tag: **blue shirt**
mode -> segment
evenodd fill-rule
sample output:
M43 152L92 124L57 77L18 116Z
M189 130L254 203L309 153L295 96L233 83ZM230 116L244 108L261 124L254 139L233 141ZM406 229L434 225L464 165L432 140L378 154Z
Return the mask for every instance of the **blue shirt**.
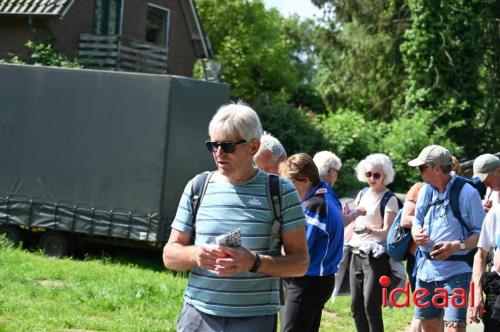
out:
M258 169L256 176L242 184L233 184L216 180L210 178L206 192L200 204L197 216L195 244L216 244L216 237L237 228L241 229L241 245L258 253L267 254L271 244L273 218L267 194L266 173ZM276 314L280 310L279 291L279 278L258 273L244 272L228 277L219 276L213 271L193 266L190 271L187 288L183 298L198 310L211 315L231 317L243 317ZM281 178L283 223L280 231L285 232L305 226L304 216L298 195L293 184L288 180ZM191 180L186 186L180 201L172 227L178 231L192 233L192 220L190 199L192 190Z
M465 227L463 230L460 222L453 214L449 200L448 193L452 184L457 177L454 173L450 181L446 186L445 192L439 193L437 189L432 186L432 194L431 205L426 215L423 215L426 209L425 202L426 184L420 189L416 204L416 212L414 223L421 227L427 228L427 233L430 238L430 243L425 246L419 246L420 250L430 253L435 244L442 241L449 241L464 240L473 234L479 234L481 230L483 220L485 215L479 194L471 185L465 184L462 189L459 196L459 207L462 218L471 231L467 234ZM464 261L456 261L434 260L423 258L417 262L417 278L426 282L445 280L454 275L471 272L471 267ZM471 250L460 250L452 254L454 255L465 254Z
M307 240L310 258L310 264L306 276L324 276L333 274L338 271L338 265L342 259L344 230L342 214L336 199L328 189L329 185L323 181L311 189L305 197L302 203L307 224L306 228Z

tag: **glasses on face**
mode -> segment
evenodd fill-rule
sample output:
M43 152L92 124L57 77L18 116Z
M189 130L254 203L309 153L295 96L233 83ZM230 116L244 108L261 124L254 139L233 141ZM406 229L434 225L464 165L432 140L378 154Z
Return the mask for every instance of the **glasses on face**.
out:
M336 172L337 173L337 177L340 177L341 173L341 171L334 168L331 168L330 171L332 172Z
M366 178L370 178L372 177L377 180L381 178L382 175L380 173L376 172L372 173L373 172L366 172L365 175Z
M423 165L418 166L419 170L421 173L425 171L424 170L430 167L431 166L427 164L423 164Z
M227 153L233 153L235 150L237 145L239 144L246 143L246 140L242 140L235 142L216 142L208 141L208 139L205 143L207 147L210 152L217 152L218 148L221 147L224 152Z

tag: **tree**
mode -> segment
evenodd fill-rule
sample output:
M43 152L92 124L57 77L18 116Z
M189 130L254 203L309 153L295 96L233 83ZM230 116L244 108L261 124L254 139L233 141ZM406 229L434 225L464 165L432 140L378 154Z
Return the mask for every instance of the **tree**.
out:
M464 149L465 154L471 158L490 149L498 148L498 129L495 125L494 114L499 114L498 95L499 88L498 71L499 67L498 56L498 32L499 0L479 1L444 0L439 1L413 0L409 2L412 15L412 26L405 34L405 41L401 48L403 52L408 78L406 93L406 110L411 113L431 111L436 115L436 124L449 129L447 134Z
M369 119L389 120L400 113L400 107L404 99L404 86L406 74L399 47L403 40L404 31L410 24L409 18L410 14L404 0L316 0L312 2L325 8L328 13L322 35L318 41L318 46L320 54L320 60L318 79L319 88L326 103L330 110L347 109L360 112Z
M298 69L293 62L293 50L291 41L285 37L281 30L284 20L276 9L267 11L260 0L253 1L231 0L222 1L200 0L196 2L198 10L215 51L215 58L222 64L222 81L231 84L233 98L241 98L252 103L267 102L277 100L287 100L300 81Z

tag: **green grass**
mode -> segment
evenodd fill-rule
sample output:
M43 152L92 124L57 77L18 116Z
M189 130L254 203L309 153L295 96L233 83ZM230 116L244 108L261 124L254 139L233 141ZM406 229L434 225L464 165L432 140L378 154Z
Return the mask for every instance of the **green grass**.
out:
M47 258L38 253L9 247L0 238L0 331L175 331L175 323L183 302L182 295L187 281L184 276L175 274L162 269L160 264L128 261L119 255L113 258L106 256L87 257L82 260L63 259L59 260ZM355 331L350 311L350 296L340 296L335 303L329 301L323 315L321 331ZM411 319L411 309L388 309L383 311L387 331L403 331ZM150 252L151 257L144 257L151 262L161 261L159 252Z

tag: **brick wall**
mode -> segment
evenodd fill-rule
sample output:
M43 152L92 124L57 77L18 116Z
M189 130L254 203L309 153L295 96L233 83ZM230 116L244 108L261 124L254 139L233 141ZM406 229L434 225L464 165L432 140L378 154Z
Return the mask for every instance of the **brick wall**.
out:
M36 41L46 41L51 37L45 20L39 19L33 19L31 29L29 24L28 17L12 17L4 16L0 18L0 59L10 60L12 56L10 54L14 54L27 61L29 61L29 53L25 45L29 40Z

